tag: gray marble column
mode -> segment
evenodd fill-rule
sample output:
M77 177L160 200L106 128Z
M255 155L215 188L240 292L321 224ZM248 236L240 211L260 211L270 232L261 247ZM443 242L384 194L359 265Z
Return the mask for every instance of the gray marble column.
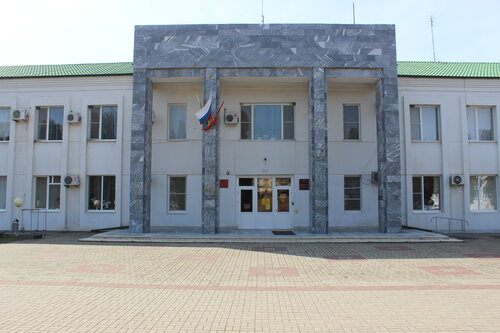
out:
M150 82L147 77L147 70L134 70L133 93L133 102L131 122L131 143L130 188L130 200L129 215L130 213L129 231L134 232L145 233L150 231L151 180L151 155L152 111L152 87Z
M219 144L218 133L219 123L222 118L221 114L216 126L207 131L203 131L202 138L202 233L219 233L219 194L218 181L219 159ZM212 112L215 113L219 104L219 81L216 68L207 68L204 81L204 103L206 103L211 96L212 99Z
M401 231L402 216L401 203L401 178L400 145L399 116L398 101L397 78L395 77L384 77L378 81L376 89L377 136L378 168L378 190L379 232L395 233Z
M312 233L328 233L328 149L327 126L327 97L325 73L323 68L314 68L309 86L309 99L310 109L309 118L310 138L309 153L310 175L310 188L309 192L310 210L310 228Z

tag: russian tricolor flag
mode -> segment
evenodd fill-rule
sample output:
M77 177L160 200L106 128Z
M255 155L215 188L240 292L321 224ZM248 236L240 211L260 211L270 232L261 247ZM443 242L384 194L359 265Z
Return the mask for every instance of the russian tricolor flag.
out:
M199 121L201 125L202 124L209 120L211 115L211 108L212 100L210 97L209 99L205 105L195 114Z

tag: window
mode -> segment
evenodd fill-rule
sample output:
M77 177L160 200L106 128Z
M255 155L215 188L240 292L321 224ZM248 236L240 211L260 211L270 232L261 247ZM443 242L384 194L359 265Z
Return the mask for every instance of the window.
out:
M115 140L117 133L117 106L110 105L110 106L89 106L90 114L90 139L101 140Z
M241 105L241 139L248 140L294 140L294 105L288 104L283 105Z
M468 137L469 140L486 141L494 141L494 133L493 108L489 107L476 107L469 106L467 109Z
M359 140L359 131L360 127L359 118L359 105L344 105L343 108L344 135L344 140Z
M476 211L485 210L496 210L496 176L470 176L470 210Z
M416 106L412 105L410 108L411 138L412 140L417 141L439 141L439 115L437 106Z
M8 108L0 108L0 141L9 141L10 137L10 109Z
M186 177L174 176L176 177L169 177L169 211L186 211Z
M172 104L168 106L168 113L169 135L169 139L186 139L186 105Z
M361 211L361 176L344 176L344 211Z
M6 209L6 193L7 177L5 176L0 176L0 210L2 210Z
M61 187L61 176L50 176L46 177L35 177L35 208L40 208L50 210L56 210L60 209L60 203L61 195L60 197Z
M89 183L88 202L88 210L115 210L115 176L88 176Z
M440 210L440 176L417 176L412 178L413 204L413 211L426 210Z
M57 140L62 140L63 136L63 107L38 107L38 129L37 140L46 140L50 141Z

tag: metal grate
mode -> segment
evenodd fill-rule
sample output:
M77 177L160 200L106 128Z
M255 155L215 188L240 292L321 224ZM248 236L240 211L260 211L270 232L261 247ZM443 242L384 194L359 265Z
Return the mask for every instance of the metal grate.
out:
M295 233L293 231L289 230L274 230L271 232L275 235L295 235Z

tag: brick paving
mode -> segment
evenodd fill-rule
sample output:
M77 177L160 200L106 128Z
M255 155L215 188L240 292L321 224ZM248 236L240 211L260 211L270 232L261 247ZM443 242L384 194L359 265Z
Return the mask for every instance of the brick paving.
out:
M299 243L295 244L127 244L81 243L76 240L89 235L82 233L52 234L43 239L0 244L0 332L311 332L500 332L500 239L484 235L461 243L365 244L326 243L322 244Z

